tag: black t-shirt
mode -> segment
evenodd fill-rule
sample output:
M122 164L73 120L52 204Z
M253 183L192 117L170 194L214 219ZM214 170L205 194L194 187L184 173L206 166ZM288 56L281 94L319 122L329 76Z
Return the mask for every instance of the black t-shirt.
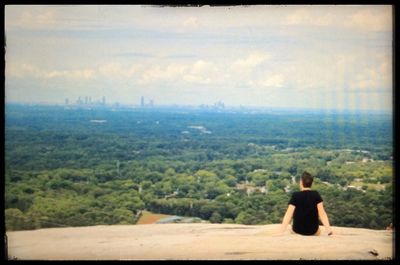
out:
M289 202L289 203L295 206L293 217L293 225L292 227L294 232L305 235L312 235L316 233L318 229L319 225L318 213L317 204L323 201L320 195L317 191L305 190L306 191L294 192Z

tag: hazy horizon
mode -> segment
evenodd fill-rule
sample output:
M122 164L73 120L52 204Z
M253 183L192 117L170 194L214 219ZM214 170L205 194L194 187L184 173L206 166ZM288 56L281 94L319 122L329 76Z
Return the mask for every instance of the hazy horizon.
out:
M392 6L280 6L208 7L104 6L20 6L6 5L5 12L6 53L5 88L6 102L63 104L67 97L72 105L79 97L91 96L92 101L100 101L104 95L109 103L139 105L141 96L145 96L146 104L151 98L155 105L212 105L219 101L230 107L241 106L283 108L392 111Z

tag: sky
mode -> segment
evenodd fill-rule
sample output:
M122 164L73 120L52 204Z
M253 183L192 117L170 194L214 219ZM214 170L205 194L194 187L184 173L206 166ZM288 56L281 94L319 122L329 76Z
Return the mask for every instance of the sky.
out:
M108 103L139 105L141 95L147 104L152 98L155 105L188 105L213 104L221 100L227 106L246 106L351 110L361 109L392 111L392 6L382 5L311 6L293 5L214 7L166 7L152 6L34 5L6 5L5 10L5 23L6 43L5 92L6 102L42 102L63 104L67 97L72 104L80 97L90 96L94 102L105 96Z

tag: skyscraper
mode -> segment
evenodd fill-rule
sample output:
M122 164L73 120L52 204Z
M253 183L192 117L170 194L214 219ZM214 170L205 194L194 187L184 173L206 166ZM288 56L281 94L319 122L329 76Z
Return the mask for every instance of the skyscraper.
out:
M144 107L144 96L141 96L141 107Z

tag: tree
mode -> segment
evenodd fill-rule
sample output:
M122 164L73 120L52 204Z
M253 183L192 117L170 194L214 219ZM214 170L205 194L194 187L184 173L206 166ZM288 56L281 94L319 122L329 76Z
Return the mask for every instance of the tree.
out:
M195 176L199 178L199 179L202 183L207 182L218 181L217 175L213 172L211 172L207 170L198 170L195 174Z
M118 208L113 211L112 220L113 220L112 223L115 224L133 224L134 222L134 216L132 211L128 210L125 208Z
M199 210L199 214L202 219L209 220L211 216L214 212L218 212L219 211L219 207L214 203L213 203L208 202L201 206L201 207Z
M250 225L255 223L255 219L253 215L246 211L241 211L235 219L235 223L241 224Z
M14 215L29 222L18 224L22 228L55 227L59 225L90 225L128 222L127 216L145 208L169 214L180 214L218 220L217 212L223 220L235 220L242 223L255 224L281 222L290 195L282 190L294 174L296 178L296 185L289 185L290 192L298 190L298 180L305 169L315 176L313 187L318 190L324 199L329 217L335 225L342 225L385 228L393 215L393 174L392 161L360 163L361 158L386 159L393 155L391 121L381 116L368 115L349 122L346 114L337 120L335 114L321 115L284 114L279 116L264 114L211 114L207 111L182 115L166 111L132 111L114 112L106 109L78 110L66 110L62 107L25 106L6 106L5 149L5 210L14 209ZM337 185L329 186L321 183L325 181L344 186L359 177L362 184L379 182L386 187L382 191L369 188L365 192L352 189L344 191ZM268 190L266 195L255 191L248 196L245 191L236 189L237 182L243 182L246 177L259 188L267 182ZM202 134L195 129L186 135L179 133L190 124L201 124L214 133ZM113 121L106 124L87 124L92 118ZM356 211L356 219L346 220L345 216L352 211ZM342 149L366 150L371 153L349 152ZM341 133L358 136L342 140ZM116 169L116 160L120 161L120 177ZM355 206L369 211L352 210ZM163 126L156 125L156 119L162 121ZM356 161L352 164L345 164L346 161Z
M151 188L152 184L152 182L147 180L143 181L142 181L140 185L142 186L140 187L144 190L147 190Z
M225 176L224 182L230 187L235 187L237 182L236 178L234 176L230 175L229 174L226 178Z
M22 230L27 228L29 223L29 222L22 211L18 209L15 208L5 209L5 214L6 230L12 231L15 230Z
M212 223L221 223L222 221L222 216L218 213L220 212L214 211L211 216L209 220Z
M345 187L347 185L348 181L345 179L341 179L339 182L339 184L343 187Z

